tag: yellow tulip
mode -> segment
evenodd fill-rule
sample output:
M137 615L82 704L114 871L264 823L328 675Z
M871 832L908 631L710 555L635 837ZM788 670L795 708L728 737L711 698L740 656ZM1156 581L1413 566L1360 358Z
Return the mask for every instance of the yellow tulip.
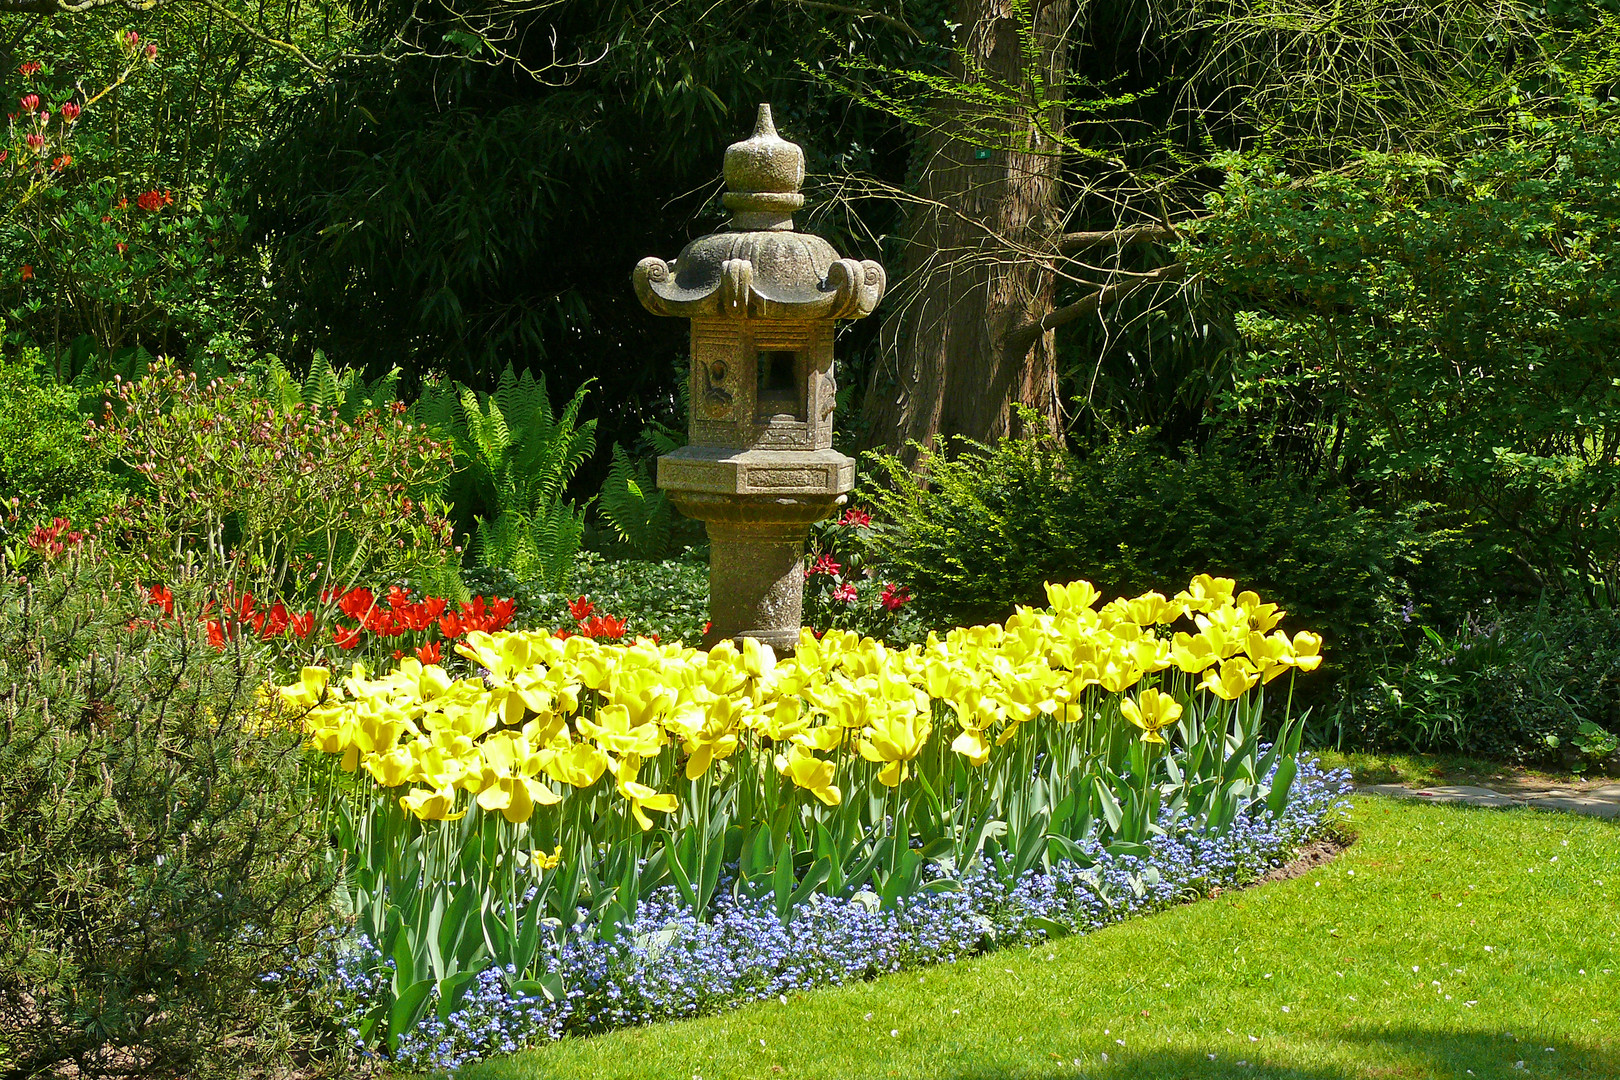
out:
M1259 595L1251 591L1245 591L1237 595L1234 602L1235 606L1246 617L1249 631L1264 634L1272 630L1286 613L1278 608L1275 603L1262 603Z
M751 637L743 637L741 654L741 666L746 673L755 678L768 678L773 672L778 662L772 647Z
M951 749L968 760L970 764L976 767L986 764L991 756L991 745L985 738L983 732L972 728L964 728L951 745Z
M587 788L594 784L608 768L609 757L595 746L585 742L577 742L565 751L558 752L546 765L546 772L555 779L579 789Z
M652 828L653 822L645 813L649 810L662 813L672 813L678 806L677 796L670 793L660 794L650 787L637 781L641 760L637 755L629 754L619 760L617 790L630 804L633 816L644 831Z
M828 806L838 806L841 801L841 790L832 783L835 773L834 762L817 758L800 746L794 745L788 755L775 755L775 764L779 772L791 779L796 786L810 791L819 801Z
M1206 671L1199 687L1225 700L1234 700L1253 687L1259 680L1259 673L1246 658L1234 656L1221 663L1218 677L1214 670Z
M330 671L325 668L306 666L301 669L299 682L287 686L281 687L278 692L282 701L294 708L301 710L311 708L319 704L327 698L331 675Z
M466 815L466 810L454 813L450 812L455 803L455 794L453 790L418 789L410 793L399 797L400 806L421 820L457 820Z
M1248 636L1245 652L1260 673L1263 683L1268 683L1289 669L1293 654L1291 643L1280 631L1268 637L1252 631Z
M1131 622L1139 626L1167 624L1173 622L1184 612L1184 604L1169 599L1156 592L1147 592L1131 600L1126 603L1126 613Z
M1229 578L1216 578L1206 574L1201 574L1193 578L1187 590L1177 594L1175 599L1183 603L1188 612L1207 612L1231 605L1236 582Z
M1121 714L1131 723L1143 730L1142 741L1160 744L1166 744L1159 732L1177 723L1183 712L1183 706L1167 695L1154 688L1150 688L1141 692L1137 700L1126 698L1120 702Z
M418 778L416 758L407 746L396 746L385 753L369 755L365 760L364 767L377 783L386 788L399 787Z
M875 716L864 732L859 751L862 757L874 763L882 762L885 766L879 773L879 780L887 786L896 787L909 773L909 762L917 757L926 743L931 730L931 722L926 714L910 713L887 716Z
M596 722L582 717L577 722L580 733L594 742L605 751L615 755L634 754L651 757L664 743L663 730L653 723L632 724L630 711L624 704L603 706L598 712Z
M1184 632L1176 632L1171 643L1171 660L1181 670L1190 674L1197 674L1216 664L1221 657L1210 640L1201 633L1197 635L1190 635Z
M814 727L810 727L793 735L790 741L809 750L815 750L827 753L835 751L843 745L849 730L835 723L826 723Z
M1077 580L1064 585L1046 583L1045 589L1051 608L1055 611L1067 611L1089 608L1100 598L1100 594L1090 582Z
M1321 636L1307 631L1297 632L1292 640L1293 656L1293 665L1303 672L1314 671L1321 663L1322 659L1320 652L1322 641Z
M518 824L529 820L536 805L553 805L561 801L561 797L545 784L524 776L498 773L494 770L486 767L481 778L481 788L475 799L480 807L487 811L499 810L508 822Z

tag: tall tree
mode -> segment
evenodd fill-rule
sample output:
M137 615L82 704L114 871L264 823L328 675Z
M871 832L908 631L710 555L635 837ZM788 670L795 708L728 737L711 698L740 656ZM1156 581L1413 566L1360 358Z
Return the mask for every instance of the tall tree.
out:
M1130 319L1177 300L1188 317L1189 276L1174 250L1224 172L1221 152L1258 149L1312 168L1350 167L1363 150L1424 150L1473 138L1503 114L1513 83L1542 60L1540 14L1518 0L1350 0L1328 5L1311 0L956 0L956 44L945 72L888 71L852 65L844 71L845 90L917 126L919 152L900 249L901 270L884 326L883 351L867 377L864 442L896 449L958 435L985 442L1013 433L1061 431L1067 404L1059 377L1057 331L1084 327L1089 348L1104 349Z

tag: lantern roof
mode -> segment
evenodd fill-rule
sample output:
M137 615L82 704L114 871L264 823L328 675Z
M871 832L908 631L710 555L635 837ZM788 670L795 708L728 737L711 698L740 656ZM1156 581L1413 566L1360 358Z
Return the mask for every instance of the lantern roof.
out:
M882 296L887 279L876 261L840 258L833 246L818 236L794 231L792 213L803 206L804 154L799 146L778 136L769 104L761 104L752 136L729 147L724 156L725 205L732 213L728 231L707 235L688 243L672 264L653 256L639 262L633 276L637 296L654 314L691 318L714 316L776 320L857 319L872 313Z

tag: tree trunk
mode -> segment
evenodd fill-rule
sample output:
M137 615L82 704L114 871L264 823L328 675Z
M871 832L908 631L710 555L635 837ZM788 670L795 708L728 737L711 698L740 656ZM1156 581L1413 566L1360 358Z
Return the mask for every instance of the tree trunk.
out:
M1027 113L997 133L999 145L990 150L965 139L969 104L950 100L923 141L919 197L908 220L907 241L893 312L883 326L881 358L872 373L865 400L866 442L914 459L909 442L930 446L957 434L984 442L1027 432L1012 408L1016 402L1036 411L1036 430L1054 433L1062 426L1053 333L1029 329L1052 309L1055 281L1049 265L1016 253L1047 248L1059 220L1060 148L1038 130ZM1050 96L1058 92L1068 59L1066 38L1073 0L1034 0L1029 24L1017 17L1014 0L959 0L956 17L966 38L950 72L960 82L976 81L970 63L1003 92L1027 98L1033 88L1026 37L1033 30L1034 63ZM1048 109L1040 115L1048 130L1061 130L1062 114Z

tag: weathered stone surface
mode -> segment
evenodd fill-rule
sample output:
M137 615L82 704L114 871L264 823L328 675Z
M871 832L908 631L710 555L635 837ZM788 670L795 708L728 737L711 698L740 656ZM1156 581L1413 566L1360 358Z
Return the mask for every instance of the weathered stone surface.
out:
M865 317L875 309L887 284L880 264L841 258L824 239L793 231L792 212L803 205L804 155L799 147L778 137L768 105L761 105L753 135L727 149L724 166L731 231L697 238L671 263L652 257L638 263L632 278L639 300L651 313L692 319L690 445L658 459L658 484L682 513L705 522L711 543L711 642L746 635L788 652L798 641L802 617L804 547L810 524L833 514L854 484L854 461L832 449L834 402L833 321Z
M834 450L736 450L689 445L658 459L657 486L667 491L735 495L841 495L854 488L854 460Z

